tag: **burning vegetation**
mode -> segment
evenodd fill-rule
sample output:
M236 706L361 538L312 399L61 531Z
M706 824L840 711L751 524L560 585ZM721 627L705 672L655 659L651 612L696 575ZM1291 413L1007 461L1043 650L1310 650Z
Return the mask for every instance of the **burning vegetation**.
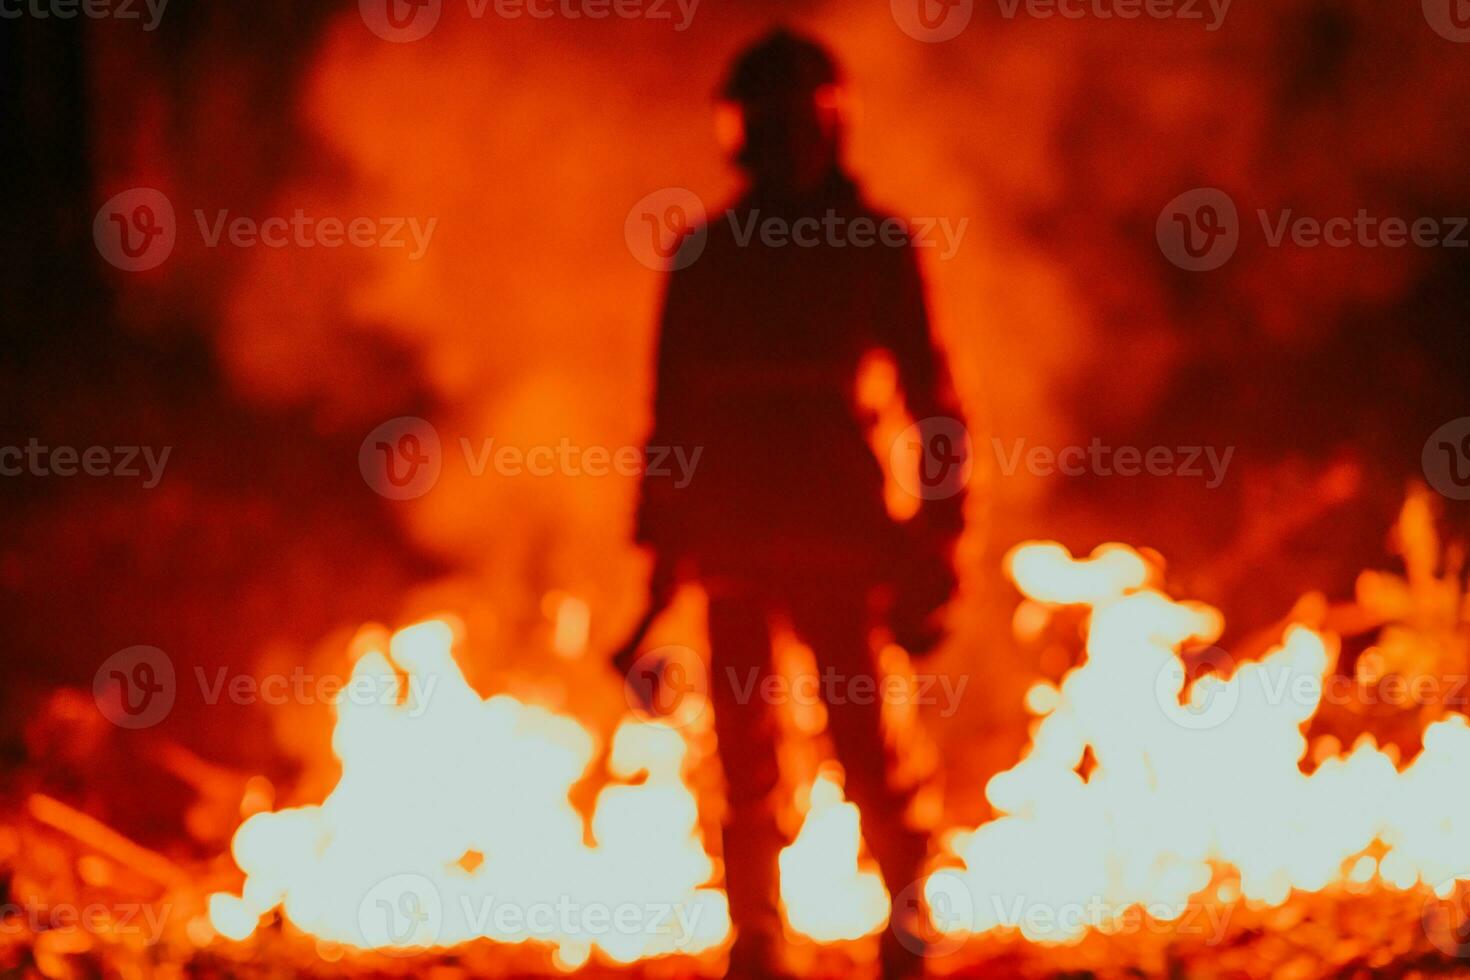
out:
M1279 624L1230 654L1213 646L1225 625L1219 611L1162 592L1168 578L1159 555L1110 544L1079 560L1055 543L1025 543L1012 551L1006 569L1021 594L1012 622L1017 645L1072 649L1075 666L1027 691L1031 745L985 787L994 814L976 828L938 828L931 872L921 887L936 967L963 973L1234 976L1431 975L1454 972L1469 947L1462 897L1470 886L1470 831L1463 783L1470 727L1447 692L1463 674L1470 627L1461 545L1441 543L1426 492L1407 499L1394 536L1403 570L1363 572L1349 601L1307 593ZM463 626L438 618L394 632L367 626L349 644L354 691L331 708L337 776L325 794L287 787L217 768L170 744L128 778L145 783L181 774L196 786L194 842L151 851L44 792L20 796L0 831L0 860L9 895L0 949L7 967L51 977L372 973L600 971L635 963L655 977L715 972L731 928L701 811L718 808L718 788L700 775L708 768L709 727L624 718L605 745L585 722L505 694L482 695L468 685L454 655ZM886 887L863 852L858 809L842 799L840 771L825 767L800 787L795 829L780 862L782 905L796 960L813 972L869 958L871 937L886 925ZM91 707L64 691L32 726L35 740ZM222 823L232 828L229 856L198 857Z

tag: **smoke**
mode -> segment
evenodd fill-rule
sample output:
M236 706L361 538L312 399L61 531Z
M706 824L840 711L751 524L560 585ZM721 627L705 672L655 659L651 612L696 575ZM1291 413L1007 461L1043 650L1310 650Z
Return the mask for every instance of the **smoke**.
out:
M853 167L878 205L903 215L968 222L954 256L922 255L937 327L948 348L979 448L968 577L990 587L995 555L1030 533L1065 533L1082 546L1139 532L1168 553L1232 535L1244 497L1230 480L1218 495L1144 478L1129 484L1000 470L990 448L1020 439L1051 448L1102 438L1238 445L1241 472L1270 472L1278 456L1301 445L1332 453L1320 420L1376 411L1343 404L1358 380L1299 371L1345 342L1393 352L1384 370L1434 372L1433 331L1404 344L1404 309L1461 259L1442 250L1271 246L1256 216L1451 215L1470 207L1458 149L1467 143L1461 51L1407 7L1289 0L1228 7L1223 20L1031 17L1025 4L980 3L959 37L931 45L905 34L888 4L802 5L794 24L828 40L850 73L856 104L850 145ZM687 187L712 210L735 189L714 134L710 98L733 51L774 22L775 5L699 6L687 30L646 18L507 20L448 1L432 34L414 43L386 43L345 6L298 50L304 66L280 103L257 91L241 110L268 133L299 134L281 153L269 187L242 194L239 167L217 182L187 161L232 128L222 86L175 90L174 128L159 151L185 197L254 212L437 222L421 259L390 248L185 249L164 288L209 311L213 342L233 386L258 403L309 409L325 431L363 434L396 415L423 414L442 438L444 469L433 491L393 509L422 548L460 568L516 635L538 620L543 596L558 589L592 603L594 644L610 642L641 600L642 559L628 542L635 484L631 476L513 475L473 466L487 446L635 447L645 432L660 274L640 263L623 238L630 207L655 190ZM1225 190L1240 212L1240 247L1222 269L1196 274L1172 265L1154 237L1162 207L1196 187ZM977 613L959 644L972 659L983 646ZM234 78L258 79L268 63L225 61ZM1012 688L996 685L994 710L1015 712Z

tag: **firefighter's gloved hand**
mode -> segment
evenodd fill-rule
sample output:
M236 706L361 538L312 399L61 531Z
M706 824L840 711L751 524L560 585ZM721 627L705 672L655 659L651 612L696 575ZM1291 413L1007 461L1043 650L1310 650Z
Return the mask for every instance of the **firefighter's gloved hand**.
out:
M678 586L675 560L664 552L655 552L653 569L650 576L648 604L641 619L621 645L614 650L611 659L612 666L621 675L626 678L635 665L644 640L658 617L669 605Z

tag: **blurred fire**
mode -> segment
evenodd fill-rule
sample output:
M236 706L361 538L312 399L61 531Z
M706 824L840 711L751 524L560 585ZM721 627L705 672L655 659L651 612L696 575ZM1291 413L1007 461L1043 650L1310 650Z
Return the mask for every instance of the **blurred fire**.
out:
M483 700L470 689L452 658L453 626L433 619L385 637L371 628L359 637L352 683L395 692L385 703L340 702L333 746L342 763L342 779L321 805L259 813L246 820L234 837L233 855L246 876L242 896L217 892L208 903L211 925L221 935L240 942L253 936L261 919L279 907L290 924L321 940L362 948L408 951L486 938L509 944L535 939L552 947L558 969L577 970L598 949L615 964L671 953L697 956L723 944L731 929L723 893L708 885L714 870L699 835L696 790L683 780L695 748L683 734L664 725L626 720L616 730L607 764L614 781L597 796L587 840L570 794L595 757L595 736L577 721L502 695ZM876 871L860 864L859 814L833 775L823 771L808 788L802 828L780 858L783 907L793 931L822 943L860 939L886 925L888 896ZM522 914L533 908L668 908L658 923L626 933L592 932L496 928L496 904L511 905ZM379 900L403 908L405 923L416 914L417 924L398 933L373 921Z
M1339 653L1340 638L1320 625L1330 614L1312 597L1298 605L1278 642L1262 657L1223 676L1221 662L1186 685L1187 648L1212 644L1225 629L1222 614L1204 604L1175 601L1158 589L1159 568L1125 545L1105 545L1081 560L1054 543L1026 543L1010 552L1009 575L1034 604L1017 622L1034 635L1042 617L1070 603L1086 607L1086 659L1055 686L1041 682L1027 695L1028 708L1040 716L1023 759L988 783L986 796L1001 816L948 842L962 870L930 877L926 890L931 907L972 909L971 922L937 923L960 934L1013 926L1033 942L1072 942L1091 928L1111 932L1140 907L1157 920L1176 920L1213 881L1230 879L1221 892L1258 905L1281 905L1295 892L1316 892L1345 879L1403 890L1424 883L1446 898L1470 875L1470 792L1457 775L1470 766L1470 729L1463 714L1447 713L1423 731L1423 752L1401 769L1395 745L1382 748L1365 732L1345 755L1334 736L1320 736L1310 763L1304 730L1317 714ZM1436 619L1463 643L1463 626L1470 616L1453 550L1443 579L1434 574L1440 551L1423 493L1406 503L1399 530L1409 578L1364 573L1353 618ZM1401 622L1384 630L1402 650L1423 651L1427 637Z
M673 952L697 954L720 944L730 929L723 894L706 886L714 871L699 836L695 797L681 779L688 747L680 733L658 725L624 722L614 737L607 766L616 782L601 791L591 817L591 845L569 795L594 758L594 738L578 722L502 695L483 700L469 687L451 655L452 628L440 620L401 629L385 646L371 639L363 645L352 678L398 688L403 695L389 704L341 702L333 747L342 762L342 779L322 805L259 814L246 821L235 836L232 853L247 876L242 898L219 893L210 900L210 921L226 937L246 939L262 916L280 906L291 924L319 938L351 946L402 949L455 945L482 937L515 944L534 938L555 947L557 966L575 970L597 949L616 963ZM674 912L624 930L564 928L592 908L612 911L631 904L642 914L654 904ZM401 908L416 925L402 932L372 917L397 913L375 907L379 900ZM539 926L530 909L573 911ZM515 927L495 913L497 905L513 907Z
M1470 874L1470 793L1455 776L1470 764L1470 724L1453 712L1427 724L1421 753L1407 766L1366 732L1345 754L1332 735L1305 737L1335 669L1343 623L1359 631L1380 626L1402 652L1427 628L1461 636L1467 608L1453 555L1444 576L1434 573L1440 551L1425 497L1413 495L1398 528L1409 577L1364 573L1356 605L1333 610L1314 596L1302 601L1269 651L1229 672L1222 656L1190 683L1185 671L1192 655L1221 636L1225 619L1215 608L1166 596L1159 560L1115 543L1077 560L1055 543L1025 543L1010 552L1007 571L1026 597L1015 619L1018 636L1034 638L1071 612L1084 616L1087 657L1056 684L1037 682L1025 699L1037 720L1024 758L986 787L997 818L943 839L949 863L926 882L938 934L954 938L1012 927L1034 943L1077 943L1091 930L1116 933L1143 910L1157 922L1173 923L1204 898L1262 908L1342 883L1406 890L1425 883L1445 898ZM355 676L432 679L433 698L416 706L413 683L395 706L342 707L334 744L343 764L343 780L321 806L256 815L239 828L233 853L247 876L243 898L216 894L209 909L216 930L241 939L277 904L296 927L331 942L372 946L359 920L360 902L382 881L410 871L428 883L443 925L408 946L453 945L479 936L516 943L531 936L475 928L457 913L473 895L530 905L570 893L585 902L660 901L704 910L693 932L622 940L569 933L533 937L554 944L561 969L580 967L597 948L615 963L672 952L701 954L722 945L731 925L698 829L697 794L685 780L693 744L674 729L626 720L617 730L608 764L615 782L597 796L588 844L568 794L594 757L593 737L576 722L503 696L482 700L468 688L450 656L452 629L436 620L363 645ZM831 771L822 770L805 794L805 820L780 859L782 908L791 931L824 944L858 939L885 927L888 890L875 870L860 862L860 816Z
M889 897L877 869L859 866L860 816L856 805L844 799L841 786L827 774L821 774L809 788L809 809L794 842L780 854L779 871L782 908L791 929L822 944L856 939L880 930L887 924Z
M1056 681L1038 680L1025 695L1034 720L1026 753L985 788L995 818L938 836L939 861L923 887L937 951L978 960L1004 949L1021 975L1049 975L1075 967L1113 975L1175 955L1215 976L1290 963L1292 976L1330 975L1353 964L1375 971L1465 952L1459 898L1470 878L1470 795L1460 778L1470 761L1470 723L1440 701L1414 701L1423 748L1401 765L1399 744L1363 730L1364 698L1326 699L1346 683L1359 695L1390 676L1452 675L1466 664L1467 606L1459 548L1440 545L1427 493L1406 501L1395 536L1405 573L1364 572L1351 603L1304 596L1268 642L1241 641L1236 659L1212 647L1226 625L1217 609L1168 597L1161 558L1116 543L1075 559L1060 544L1033 542L1013 548L1005 567L1024 597L1012 621L1022 647L1085 641L1082 659ZM42 906L113 894L158 910L156 932L123 931L114 915L85 927L44 923L0 936L8 963L23 948L48 976L76 975L75 957L105 955L111 964L270 955L274 962L384 966L384 956L506 956L518 948L563 972L680 954L712 970L732 931L716 857L707 851L709 717L681 730L625 716L603 752L593 725L506 694L478 695L455 660L456 622L435 618L396 632L365 627L353 641L353 683L393 693L388 699L339 700L332 743L342 774L319 804L273 809L278 791L261 777L241 778L231 804L242 818L231 848L244 885L232 891L227 869L148 850L49 795L31 794L22 822L0 824L0 861L15 895L45 896ZM779 863L782 909L790 935L862 961L864 940L885 927L891 890L863 854L860 812L843 797L839 769L802 762L794 792L799 821ZM498 907L668 910L623 930L596 927L586 917L500 919ZM582 633L576 600L561 595L547 601L562 636ZM173 750L163 764L209 782L202 763ZM810 750L820 718L786 733ZM1352 670L1336 669L1349 649L1362 650ZM1207 942L1196 918L1203 907L1212 918ZM1361 732L1345 751L1344 725Z
M1208 289L1190 289L1138 230L1177 189L1218 183L1255 205L1314 214L1462 212L1465 74L1455 48L1389 6L1292 1L1239 11L1226 41L1161 22L994 21L966 34L944 59L896 37L885 6L808 12L849 64L866 100L853 158L879 197L919 214L974 216L974 232L955 260L925 269L965 401L996 435L1052 445L1161 418L1212 417L1218 439L1278 431L1305 405L1287 446L1415 430L1384 419L1426 397L1423 348L1405 338L1449 318L1393 306L1434 282L1435 257L1417 250L1289 249L1279 261L1249 247ZM768 11L713 6L683 43L617 19L579 31L454 20L421 45L379 45L348 5L299 15L296 5L201 9L184 37L144 46L117 32L89 32L98 185L156 184L172 197L188 230L192 211L442 217L445 230L421 264L357 250L210 250L192 233L160 274L118 283L120 318L154 334L191 326L208 335L232 384L256 405L305 407L313 430L356 433L389 415L425 410L454 450L462 437L612 446L635 443L646 426L640 390L659 284L618 242L626 207L656 185L687 184L713 205L728 189L706 127L707 94L737 38L760 28ZM1031 687L1032 747L987 793L1001 817L941 841L962 872L937 876L929 897L953 911L957 881L985 927L1003 888L1049 902L1100 892L1106 910L1078 927L1106 929L1134 902L1208 894L1299 907L1301 889L1449 881L1463 852L1451 810L1464 724L1433 709L1350 718L1385 741L1310 730L1342 723L1311 699L1253 703L1253 692L1284 679L1316 685L1343 657L1337 638L1374 633L1374 645L1338 672L1367 688L1396 673L1464 670L1466 631L1458 558L1440 555L1412 500L1404 521L1407 576L1365 572L1350 607L1304 601L1262 659L1241 650L1237 672L1187 683L1181 663L1224 627L1215 611L1165 597L1157 557L1118 545L1078 561L1057 544L1017 550L1009 570L1026 597L1012 620L1016 639L1072 650L1055 635L1088 614L1089 658L1065 678ZM424 502L397 511L421 546L467 571L461 590L493 610L493 648L535 660L522 628L538 603L550 623L548 685L596 700L594 649L618 628L641 578L625 534L630 482L474 480L458 465ZM227 888L217 869L180 864L155 884L156 856L37 793L0 819L0 867L13 895L72 899L141 878L187 910L192 887ZM560 783L529 771L552 854L589 872L573 884L592 896L626 841L612 827L572 844L583 817L566 795L602 775L585 704L559 704L578 721L503 696L463 707L512 726L496 746L552 761ZM684 812L705 797L689 773L701 748L627 721L615 737L597 816L622 799L674 823L686 872L666 894L714 902L718 872ZM254 817L266 844L291 843L353 801L371 828L410 803L401 788L445 767L336 745L363 766L313 806ZM857 814L830 779L806 780L812 801L782 868L814 868L873 893L859 860ZM218 932L244 936L279 901L293 923L292 873L270 846L250 855L244 828L236 850L256 889L213 903ZM0 934L0 949L31 942L47 976L76 974L68 959L105 942L67 928ZM1276 557L1287 535L1269 532L1219 561L1229 574L1321 581ZM1034 526L1044 483L1023 471L990 487L999 526ZM870 931L870 901L836 924L807 916L804 882L783 882L788 924L818 939ZM1171 549L1217 549L1234 497L1222 494L1171 534ZM33 534L35 556L58 552L58 595L97 548L93 534ZM1107 499L1081 483L1098 519L1126 523L1124 508L1187 512L1192 498L1163 492ZM58 618L31 614L9 623L27 649L82 647ZM461 735L456 747L468 754L426 798L463 797L493 747ZM113 625L128 605L220 624L192 581L181 610L118 589ZM1176 721L1195 723L1236 695L1236 714L1215 729L1158 720L1159 678L1178 678ZM218 820L275 807L273 786L257 775ZM443 876L488 876L496 855L466 845ZM190 933L155 960L220 946L200 919L183 916ZM949 742L951 780L975 781L974 738ZM282 623L266 591L229 586L253 600L240 617ZM1425 751L1402 769L1388 733L1406 724ZM1327 837L1303 830L1337 797L1352 798ZM571 934L553 937L564 966L597 945ZM277 587L315 595L337 584L279 574ZM891 406L890 378L875 367L866 401ZM1078 852L1072 864L1041 848L1047 827ZM1062 869L1058 878L1018 864L1028 846ZM297 747L296 716L282 710L278 748ZM972 616L961 653L989 645ZM1063 507L1050 507L1046 533L1061 535ZM650 945L602 950L609 958L654 952ZM201 725L200 741L224 747L226 733ZM1189 395L1187 413L1167 396L1175 380ZM411 849L396 824L379 841ZM384 635L377 656L403 670ZM155 508L173 525L178 495ZM254 525L217 512L210 526ZM1063 927L1030 938L1078 939ZM1198 892L1204 868L1222 882Z

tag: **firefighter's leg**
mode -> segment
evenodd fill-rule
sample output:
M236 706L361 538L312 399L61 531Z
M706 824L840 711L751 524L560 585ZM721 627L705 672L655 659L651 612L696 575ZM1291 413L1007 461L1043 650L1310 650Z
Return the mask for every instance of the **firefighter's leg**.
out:
M708 619L711 648L710 696L714 710L719 753L726 779L728 807L723 834L726 888L738 940L731 954L731 975L768 976L780 930L776 901L777 859L782 842L772 805L772 793L778 781L777 726L771 707L760 698L761 681L770 673L771 648L766 606L754 596L711 596Z
M919 975L923 948L911 887L921 874L927 851L927 835L909 828L904 818L912 797L912 790L892 787L888 775L896 768L892 744L884 735L882 698L883 677L869 646L864 594L860 587L844 588L830 583L809 593L793 605L792 616L797 633L813 650L819 674L819 688L827 704L829 733L845 775L845 795L860 808L863 837L880 868L894 904L891 923L883 938L884 977Z

